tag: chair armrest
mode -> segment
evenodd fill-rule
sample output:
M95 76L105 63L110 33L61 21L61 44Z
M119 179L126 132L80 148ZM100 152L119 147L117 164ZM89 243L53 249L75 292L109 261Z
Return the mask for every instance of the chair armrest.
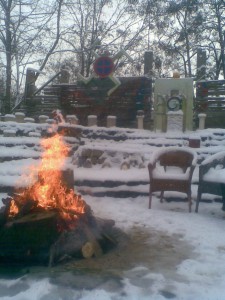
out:
M222 165L222 168L225 168L225 153L224 151L213 155L204 161L202 163L199 167L199 181L201 181L203 180L203 176L208 173L209 170L213 168L215 169L218 165Z
M191 181L193 175L194 169L195 171L196 164L192 164L190 168L189 175L189 180Z
M150 178L152 178L153 170L155 169L156 165L156 161L148 163L148 167L149 173Z

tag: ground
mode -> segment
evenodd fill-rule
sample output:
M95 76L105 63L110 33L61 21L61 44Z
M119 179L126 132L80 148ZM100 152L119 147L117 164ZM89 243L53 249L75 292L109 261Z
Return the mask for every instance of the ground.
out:
M198 214L194 212L197 188L198 171L194 175L194 183L192 187L193 204L191 213L188 212L188 205L183 195L178 196L179 202L175 201L160 203L156 193L152 201L152 209L148 210L148 177L147 168L141 169L133 167L129 170L120 170L118 159L123 157L124 152L138 152L146 158L146 164L152 153L164 145L183 145L189 134L185 134L185 140L143 131L130 132L131 138L123 142L123 140L109 142L107 139L84 141L86 146L102 150L106 148L115 149L119 156L109 156L116 165L98 174L94 168L84 170L80 167L78 173L75 165L75 175L81 179L89 178L90 182L94 179L102 182L110 176L112 182L119 180L125 183L136 178L143 179L144 185L128 186L123 187L89 186L83 189L88 189L89 193L84 194L84 198L90 206L97 217L115 220L119 242L118 247L105 254L100 258L94 258L79 261L75 260L66 261L51 268L44 266L31 266L27 267L14 266L13 268L0 266L0 300L7 300L143 300L163 300L167 299L182 300L225 300L225 237L224 230L225 212L221 210L222 204L216 201L212 195L206 195L200 205ZM2 136L0 140L1 144L1 166L0 171L1 187L14 186L21 174L23 167L34 163L40 156L39 138L33 136L7 138ZM196 149L200 162L211 154L224 150L225 140L225 131L220 129L215 132L210 130L199 132L203 136L201 147ZM129 191L135 190L137 196L115 197L110 196L105 191L121 192L122 187ZM24 134L35 125L28 124L21 129L25 130ZM129 133L121 129L118 133L120 138ZM11 124L1 123L4 128ZM143 178L138 178L143 172Z
M224 264L220 263L225 259L224 213L221 209L221 203L202 203L198 214L188 212L188 206L186 202L167 202L161 203L157 197L153 197L153 206L151 210L147 209L148 197L143 197L126 199L102 198L87 196L86 200L92 207L94 214L100 217L113 218L116 222L115 235L119 242L118 246L99 258L94 258L83 260L69 260L51 268L40 266L17 268L1 272L0 287L0 300L29 300L32 294L33 300L68 300L72 299L124 300L131 299L138 300L149 299L154 300L177 299L193 299L224 300L225 296L224 292L225 274Z

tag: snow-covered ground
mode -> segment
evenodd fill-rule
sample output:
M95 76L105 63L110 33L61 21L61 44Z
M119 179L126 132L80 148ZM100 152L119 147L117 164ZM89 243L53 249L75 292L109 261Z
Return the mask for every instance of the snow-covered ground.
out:
M95 215L100 217L114 219L117 227L127 234L130 238L127 243L120 251L113 250L118 258L114 263L110 263L113 253L107 253L101 258L92 258L83 265L73 261L52 268L38 267L5 269L0 265L0 300L70 300L74 299L85 300L123 300L127 299L140 300L144 299L161 300L169 299L186 300L225 300L225 294L225 212L221 210L222 204L214 201L215 196L207 195L208 203L202 202L199 208L199 213L189 213L187 202L183 201L176 201L160 203L159 198L155 195L152 202L152 209L148 210L148 194L132 198L108 197L104 196L96 197L90 193L83 197L91 207ZM37 137L22 137L24 146L18 145L18 138L9 138L12 146L8 152L5 143L7 138L0 137L1 150L0 157L13 156L12 152L16 153L18 160L0 162L0 184L14 184L13 178L18 179L24 166L37 163L40 151ZM142 153L146 158L152 151L156 151L160 141L163 145L164 135L135 130L132 134L142 138L142 142L138 139L120 142L101 140L84 139L84 146L95 146L101 149L114 146L114 150L122 153L131 151ZM148 179L148 174L146 168L139 169L134 167L128 170L119 170L117 159L115 165L110 168L102 169L98 166L88 169L73 165L75 177L92 180L96 179L104 181L109 177L111 181L122 180L120 181L132 180L136 177L144 181ZM210 145L195 149L201 158L224 149L224 140L219 138L215 141L210 139ZM212 136L212 132L206 129L201 135ZM197 186L193 185L192 192L196 200ZM25 146L29 139L33 141L33 146ZM146 185L139 189L147 192L148 186ZM197 167L194 175L197 181L198 171ZM5 196L2 192L1 198ZM151 146L147 143L151 141Z

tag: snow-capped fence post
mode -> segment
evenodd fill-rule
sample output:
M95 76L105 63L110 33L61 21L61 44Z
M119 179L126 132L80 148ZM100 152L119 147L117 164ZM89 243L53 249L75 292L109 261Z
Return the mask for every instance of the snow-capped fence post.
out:
M88 124L89 128L91 126L97 126L97 116L95 115L89 115L88 118Z
M24 123L25 114L21 112L16 112L15 114L16 122L19 123Z
M143 123L144 119L144 114L143 110L138 110L137 113L137 117L136 115L137 121L137 128L139 129L143 129L144 127Z
M78 119L76 115L66 115L66 122L71 124L76 125L78 124Z
M35 123L35 119L30 117L26 117L25 119L24 117L24 122L27 123Z
M116 127L116 123L117 117L115 116L107 116L107 125L108 129L110 127Z
M46 121L50 118L49 117L45 115L41 115L37 118L39 118L39 123L43 123L41 124L46 123L48 122Z
M4 121L7 122L13 121L14 123L16 121L15 116L16 115L10 114L6 114L4 117Z
M199 123L199 129L201 130L205 129L205 124L206 114L202 113L201 113L199 115L198 113Z

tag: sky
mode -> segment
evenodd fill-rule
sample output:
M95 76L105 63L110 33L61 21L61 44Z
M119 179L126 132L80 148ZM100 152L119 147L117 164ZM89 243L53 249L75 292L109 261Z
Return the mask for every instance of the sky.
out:
M222 205L214 195L208 194L204 196L205 201L200 203L198 214L194 212L195 203L197 192L198 164L193 175L192 193L193 199L192 212L188 213L188 205L183 194L171 192L165 194L166 200L161 204L157 193L153 196L152 209L148 210L148 177L147 164L153 154L163 147L170 145L186 147L188 137L193 136L193 132L181 133L173 132L165 134L139 130L118 129L116 135L126 137L126 141L115 141L98 138L94 140L85 136L81 137L83 144L67 163L74 171L75 182L75 190L83 193L83 197L93 210L94 215L102 218L115 220L115 226L118 230L119 246L98 258L93 258L79 261L71 260L51 268L43 266L9 269L7 271L0 265L0 300L24 300L28 299L41 300L67 300L75 299L90 300L94 299L103 300L143 300L147 299L154 300L176 299L183 300L225 300L225 236L224 232L225 212L221 210ZM28 167L39 162L42 151L40 144L40 139L35 133L40 132L40 125L34 124L17 124L13 122L0 122L0 186L14 186L22 174L29 173ZM195 132L195 136L205 137L200 147L192 150L196 151L200 161L224 149L225 129L209 129ZM111 167L102 168L101 164L94 165L90 168L86 168L78 161L83 149L93 149L103 151ZM141 183L132 188L140 193L134 197L120 197L119 191L133 191L127 184L130 180ZM82 179L99 181L102 185L95 187L76 185ZM129 162L134 161L135 156L136 162L143 163L142 169L138 167L138 163L131 165L130 169L120 169L121 163L125 160ZM3 137L3 131L11 131L23 132L21 137ZM124 186L108 187L103 184L107 180L124 182ZM105 133L116 129L105 129L96 127L91 129L100 135L101 131ZM71 145L75 145L79 141L75 138L64 138ZM114 197L108 195L108 191L118 192ZM6 193L0 193L1 198L5 197ZM166 201L172 197L175 201ZM96 196L100 191L102 196Z

